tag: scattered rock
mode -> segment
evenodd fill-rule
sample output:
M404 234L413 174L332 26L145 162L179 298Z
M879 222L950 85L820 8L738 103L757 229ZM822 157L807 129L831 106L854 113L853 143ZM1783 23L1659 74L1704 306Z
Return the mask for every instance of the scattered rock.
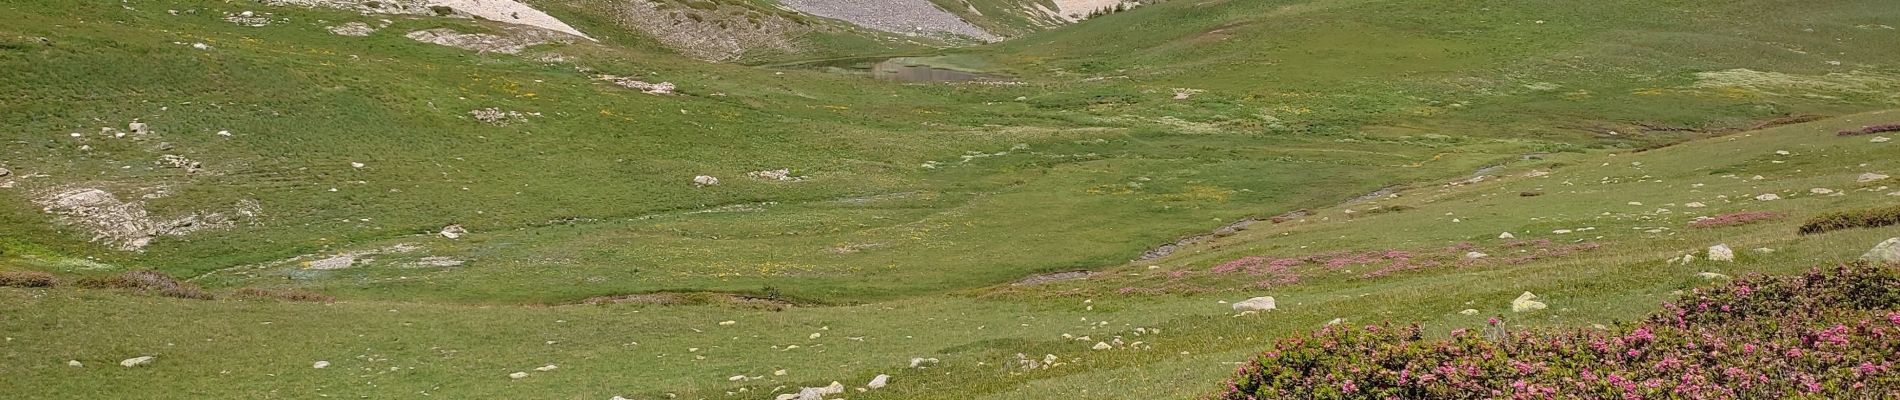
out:
M138 367L151 365L155 361L155 356L141 356L123 360L119 363L124 367Z
M421 31L409 32L405 37L421 42L487 53L519 54L528 47L552 43L571 43L570 37L549 31L534 29L506 29L504 34L470 33L462 33L450 28L435 28Z
M1711 272L1703 272L1695 275L1698 277L1707 280L1727 280L1731 278L1727 275Z
M195 212L178 218L162 219L153 217L142 201L122 201L111 193L95 188L80 187L46 192L34 199L44 212L56 215L61 223L77 225L87 228L95 234L93 241L107 243L122 251L139 251L159 236L182 236L196 231L234 226L238 220L232 216L255 219L261 210L255 201L241 200L231 212Z
M317 361L313 363L312 368L317 369L322 369L326 368L332 364L327 361Z
M802 176L791 176L790 169L779 169L775 170L765 170L748 172L746 176L756 179L772 181L780 181L784 182L795 181L801 181L807 178Z
M526 120L527 115L516 111L506 111L490 107L492 108L472 110L468 114L478 121L489 124L499 126L505 126L512 123Z
M925 358L919 357L910 359L909 368L921 368L930 365L935 365L940 361L936 358Z
M1197 94L1205 92L1203 89L1180 88L1173 88L1173 100L1186 100Z
M1498 239L1515 239L1516 237L1512 233L1508 232L1502 232L1498 237Z
M1233 303L1231 306L1234 311L1242 312L1249 311L1268 311L1277 309L1274 298L1269 296L1251 298L1240 302Z
M1869 140L1872 143L1883 143L1891 141L1891 138L1882 136L1884 137L1875 137Z
M1535 301L1538 297L1532 293L1527 291L1522 294L1511 302L1513 312L1525 312L1545 309L1547 306L1544 302Z
M1459 314L1468 316L1475 315L1479 314L1479 310L1473 309L1464 309L1459 312Z
M1692 208L1702 208L1706 207L1706 204L1699 202L1691 202L1684 205L1685 207Z
M1734 261L1734 253L1732 249L1725 244L1718 244L1708 248L1708 258L1712 261L1730 262Z
M527 377L530 375L526 372L521 372L517 372L511 373L507 376L512 379L522 379Z
M1094 350L1108 350L1113 348L1111 345L1105 342L1097 342L1094 346L1090 347Z
M1762 194L1755 197L1756 200L1761 201L1772 201L1781 199L1777 194L1769 193L1767 194Z
M364 37L373 33L378 29L362 22L351 22L340 25L325 28L330 32L337 35L347 36Z
M1825 195L1832 194L1836 191L1826 188L1811 188L1809 192L1813 194L1820 195Z
M1857 177L1857 182L1862 183L1874 182L1884 180L1889 178L1888 175L1873 173L1863 173Z
M535 368L535 371L544 372L552 371L558 369L559 367L553 364L549 364L544 366Z
M344 254L326 258L307 262L302 266L306 269L317 270L335 270L348 268L354 265L356 258L354 254Z
M1465 259L1480 259L1488 257L1488 254L1476 251L1472 251L1465 254Z
M0 177L4 177L9 176L11 175L11 171L8 169L4 168L0 168Z
M1863 260L1875 262L1896 263L1900 263L1900 237L1894 237L1886 240L1876 245L1869 251L1860 257Z
M133 133L142 135L151 133L148 124L139 121L135 119L134 121L128 124L128 131Z
M693 182L694 186L699 187L714 186L719 184L719 179L715 177L704 175L700 175L693 178Z
M467 229L461 225L457 224L453 224L446 226L439 231L439 235L449 239L457 239L469 233Z
M83 363L77 360L69 360L66 364L70 367L78 368L85 367Z
M723 326L730 326L735 325L738 323L736 321L732 320L725 320L727 321L722 321L718 323L718 325Z
M889 375L883 374L879 374L866 384L866 387L872 389L878 389L886 386L890 377Z
M461 266L467 262L463 260L460 260L445 256L427 256L412 262L407 263L402 266L412 268L449 267Z
M623 87L638 90L646 94L659 95L670 95L675 94L676 89L676 85L670 82L651 83L628 77L612 75L599 75L594 79L607 81Z

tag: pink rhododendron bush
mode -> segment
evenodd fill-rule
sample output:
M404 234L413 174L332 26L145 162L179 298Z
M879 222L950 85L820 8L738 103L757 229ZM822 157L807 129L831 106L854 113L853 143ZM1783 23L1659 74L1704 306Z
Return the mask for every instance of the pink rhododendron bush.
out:
M1791 276L1748 276L1718 288L1693 290L1637 324L1612 330L1506 333L1498 319L1479 331L1455 330L1449 339L1428 339L1418 326L1327 327L1309 335L1284 339L1243 366L1216 399L1302 399L1359 398L1382 399L1456 398L1724 399L1737 398L1887 398L1900 391L1900 273L1892 266L1849 264Z

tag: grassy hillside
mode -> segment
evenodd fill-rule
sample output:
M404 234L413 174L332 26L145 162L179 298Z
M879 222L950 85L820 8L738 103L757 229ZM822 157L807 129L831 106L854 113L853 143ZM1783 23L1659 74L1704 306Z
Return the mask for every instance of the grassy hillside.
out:
M1819 213L1895 204L1894 180L1860 180L1861 175L1900 173L1886 135L1835 137L1836 130L1900 121L1900 59L1878 46L1899 38L1900 13L1873 1L1699 3L1642 1L1588 8L1555 2L1236 2L1173 0L942 58L1016 76L1014 84L899 84L804 69L772 69L691 61L637 30L598 30L615 19L588 2L550 3L549 11L604 41L531 44L518 54L468 51L405 38L426 28L526 37L501 23L420 16L390 16L223 1L166 0L117 3L16 2L1 7L0 44L0 168L0 272L51 272L63 283L51 288L0 288L0 390L30 398L110 396L209 397L417 396L597 398L767 398L836 380L854 388L882 373L893 383L850 398L1185 398L1209 393L1241 361L1274 339L1335 320L1421 322L1439 333L1499 316L1528 327L1580 327L1639 317L1673 291L1706 284L1696 273L1788 272L1852 258L1898 231L1894 226L1797 236L1796 226ZM76 283L139 269L153 269L205 287L217 300L180 299ZM1247 218L1264 218L1303 208L1311 214L1221 234L1157 259L1131 263L1151 248ZM245 298L240 288L317 291L338 301L310 303ZM1775 211L1777 219L1730 227L1692 228L1695 217ZM1739 253L1735 262L1663 262L1723 242ZM1275 295L1282 310L1237 318L1226 302ZM677 84L676 94L649 94L602 79L607 76ZM1514 315L1508 302L1523 290L1548 298L1550 310ZM1089 279L1012 286L1026 275L1093 269ZM182 232L121 241L126 226ZM361 38L327 30L352 21L377 28ZM843 43L838 54L883 54L881 45ZM114 207L68 209L59 204L97 200L108 192ZM246 10L270 20L261 27L227 21ZM150 367L119 368L120 359L157 355ZM747 175L788 168L788 181ZM437 234L451 224L469 230L457 239ZM588 298L618 298L622 304L578 305ZM914 356L941 362L910 369Z

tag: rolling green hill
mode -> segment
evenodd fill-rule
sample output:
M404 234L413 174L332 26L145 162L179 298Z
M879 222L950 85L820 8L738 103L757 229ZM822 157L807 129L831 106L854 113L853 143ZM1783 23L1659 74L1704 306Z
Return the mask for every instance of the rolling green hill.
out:
M942 7L1012 39L984 45L891 37L816 18L787 50L744 50L718 64L631 24L613 2L533 1L600 42L479 19L380 14L234 0L156 0L120 2L13 1L1 5L0 56L0 274L52 273L53 287L0 287L0 390L27 398L164 397L770 398L839 380L853 399L1190 398L1212 393L1236 364L1274 340L1336 320L1420 322L1437 334L1500 315L1525 328L1585 327L1641 317L1673 291L1710 284L1696 274L1785 273L1855 258L1900 230L1890 226L1799 236L1797 226L1824 213L1900 203L1893 133L1838 137L1835 131L1900 121L1900 11L1878 1L1616 1L1583 6L1557 1L1165 1L1062 26L1011 13L1027 5L994 0ZM1009 77L998 83L896 83L799 61L894 57ZM215 300L172 298L107 278L150 269L205 289ZM674 5L744 20L814 18L761 2ZM1734 262L1664 262L1720 244L1737 251ZM1227 302L1274 295L1280 310L1237 317ZM1697 227L1699 218L1769 212L1774 218L1737 226ZM1509 300L1527 290L1546 298L1550 309L1514 314ZM302 302L260 298L257 291L322 293L335 301ZM877 374L891 374L889 387L857 391ZM148 367L113 365L136 356L157 356ZM332 32L354 23L371 30L360 37Z

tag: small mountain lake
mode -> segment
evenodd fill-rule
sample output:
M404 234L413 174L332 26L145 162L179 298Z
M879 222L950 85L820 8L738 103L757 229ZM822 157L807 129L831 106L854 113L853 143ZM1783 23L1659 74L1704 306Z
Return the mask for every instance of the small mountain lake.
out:
M838 74L863 75L879 80L913 83L950 83L980 81L1012 81L1010 76L980 72L973 68L963 68L954 66L959 59L948 57L902 57L890 58L878 57L876 58L857 58L828 60L791 64L782 66L815 69Z

